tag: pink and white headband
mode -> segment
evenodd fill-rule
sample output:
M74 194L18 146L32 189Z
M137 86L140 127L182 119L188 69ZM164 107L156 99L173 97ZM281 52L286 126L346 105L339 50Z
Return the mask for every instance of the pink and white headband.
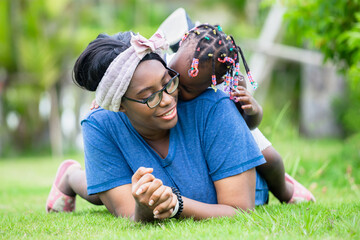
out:
M152 52L159 53L163 50L167 50L169 45L161 32L156 32L149 40L139 34L131 36L131 45L128 49L118 55L112 62L107 69L96 90L96 103L103 108L111 111L118 112L120 107L122 97L127 90L135 70L142 58L147 54Z

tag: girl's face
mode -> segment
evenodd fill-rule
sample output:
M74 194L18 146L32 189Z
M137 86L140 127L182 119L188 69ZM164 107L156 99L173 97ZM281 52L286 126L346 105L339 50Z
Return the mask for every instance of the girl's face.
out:
M178 90L176 90L171 94L169 94L165 91L162 92L162 99L158 105L151 109L145 104L140 103L124 99L121 105L120 111L125 112L135 129L144 137L158 134L164 131L167 131L176 125L178 119L176 105L177 107L177 102ZM136 100L142 100L147 98L154 93L164 88L164 87L172 78L170 75L168 70L157 60L147 60L139 64L136 69L133 76L128 89L124 96Z
M179 48L178 52L175 55L171 60L169 64L169 67L180 73L180 82L179 86L180 94L182 100L190 100L198 96L208 88L211 84L211 68L210 70L205 67L200 68L197 77L189 77L188 72L190 68L195 46L190 42L189 44L183 45Z

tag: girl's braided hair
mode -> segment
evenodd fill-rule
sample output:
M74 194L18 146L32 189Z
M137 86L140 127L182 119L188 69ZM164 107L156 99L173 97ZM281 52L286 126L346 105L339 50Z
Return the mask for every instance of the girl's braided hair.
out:
M180 43L180 45L188 39L196 39L198 40L193 57L191 67L188 72L190 77L197 77L199 70L199 62L206 62L211 60L212 68L212 88L216 91L217 78L223 78L228 90L238 87L238 81L243 81L243 77L240 71L239 59L239 55L241 56L244 66L251 84L256 90L258 84L252 80L251 74L241 49L234 41L233 37L224 33L219 25L202 24L192 29L184 35ZM221 64L216 65L216 61L220 62Z

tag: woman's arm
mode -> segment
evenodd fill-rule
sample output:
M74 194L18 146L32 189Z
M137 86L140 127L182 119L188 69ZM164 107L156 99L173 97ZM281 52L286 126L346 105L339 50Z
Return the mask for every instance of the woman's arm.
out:
M255 170L254 168L240 174L222 179L215 182L215 186L218 200L218 204L208 204L189 199L190 198L183 197L183 204L184 208L181 217L192 217L197 220L214 217L218 217L231 216L235 215L238 210L249 211L255 207L255 185L256 177Z
M132 184L128 184L117 187L99 194L100 199L111 213L116 216L127 217L135 221L141 221L145 222L154 220L154 218L161 219L169 217L172 213L173 208L175 207L176 201L170 188L163 185L161 180L155 178L152 174L152 168L146 168L140 167L134 174L132 178Z

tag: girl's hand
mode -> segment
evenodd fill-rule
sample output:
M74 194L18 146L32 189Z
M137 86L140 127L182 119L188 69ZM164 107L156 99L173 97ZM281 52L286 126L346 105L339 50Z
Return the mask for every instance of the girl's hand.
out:
M247 89L241 86L238 86L235 90L234 88L230 94L231 100L232 98L235 102L239 102L241 103L241 107L244 111L246 115L255 115L261 113L262 111L261 107L253 97L248 91Z
M90 109L91 110L100 108L99 107L99 106L96 101L96 99L94 99L91 104Z

